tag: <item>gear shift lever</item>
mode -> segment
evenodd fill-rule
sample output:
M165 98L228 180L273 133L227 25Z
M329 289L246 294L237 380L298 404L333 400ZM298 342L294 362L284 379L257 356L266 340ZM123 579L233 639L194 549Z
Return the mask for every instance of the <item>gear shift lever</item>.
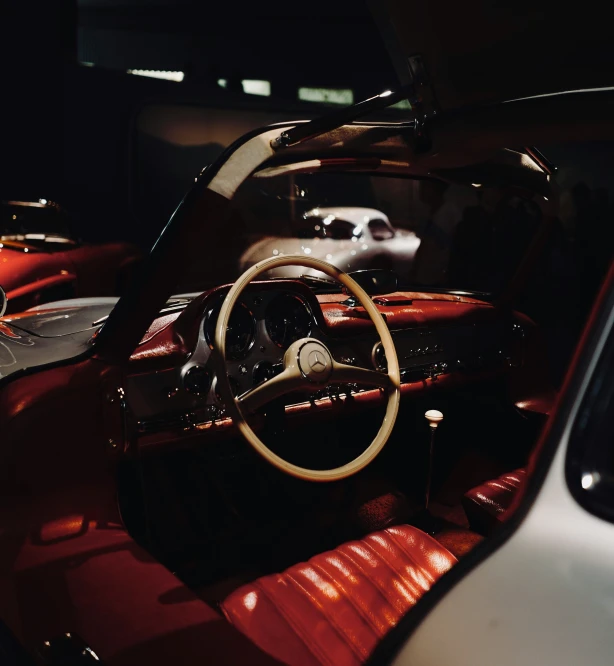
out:
M434 444L435 432L439 424L443 419L443 413L437 410L429 410L425 413L425 417L429 424L430 438L426 480L425 489L425 497L424 506L414 518L411 523L431 535L435 534L442 529L442 521L430 513L429 509L434 457Z
M437 410L429 410L425 413L425 417L429 423L430 429L430 437L429 450L428 465L426 486L425 493L425 511L428 512L430 496L432 476L433 464L434 444L435 432L439 424L443 419L443 413Z

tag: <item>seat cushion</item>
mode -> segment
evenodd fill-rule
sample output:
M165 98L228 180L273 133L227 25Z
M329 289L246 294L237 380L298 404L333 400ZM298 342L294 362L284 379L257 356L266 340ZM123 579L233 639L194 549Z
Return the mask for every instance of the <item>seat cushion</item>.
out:
M221 605L227 619L263 650L279 660L292 666L312 666L322 664L340 666L360 664L365 661L380 640L435 582L445 572L458 560L430 536L414 527L405 525L392 527L372 534L361 540L350 542L291 567L283 573L263 577L233 592Z
M526 469L519 469L513 472L505 474L494 480L488 481L474 488L466 493L463 498L463 506L472 529L481 534L488 534L502 517L509 508L526 478Z

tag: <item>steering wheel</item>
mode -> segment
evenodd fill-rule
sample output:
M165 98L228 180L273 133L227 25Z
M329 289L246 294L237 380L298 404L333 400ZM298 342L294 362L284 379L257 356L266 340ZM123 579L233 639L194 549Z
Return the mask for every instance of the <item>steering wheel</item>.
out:
M384 319L367 293L348 275L331 264L319 259L294 255L266 259L246 270L229 291L221 307L216 326L214 359L216 366L217 384L230 416L242 435L263 458L285 473L306 480L323 482L339 480L355 474L371 463L383 448L390 436L397 417L400 399L400 373L398 360L392 337ZM226 334L232 310L243 290L257 276L273 268L290 265L315 269L339 281L360 303L369 315L380 337L387 359L387 373L340 363L334 360L330 352L322 342L313 338L303 338L291 344L283 356L283 372L238 396L234 397L228 377L225 358ZM340 467L324 470L316 470L297 466L278 456L263 443L248 424L244 415L283 395L296 390L317 390L340 381L378 387L385 390L387 397L387 407L381 427L370 445L355 459Z

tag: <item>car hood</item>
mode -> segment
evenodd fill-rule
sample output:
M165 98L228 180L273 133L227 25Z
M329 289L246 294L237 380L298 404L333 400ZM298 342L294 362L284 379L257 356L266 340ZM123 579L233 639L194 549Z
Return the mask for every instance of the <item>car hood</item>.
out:
M91 350L93 334L102 324L115 305L118 299L113 297L100 297L65 300L43 305L19 314L0 317L0 384L11 376L16 377L22 372L67 361ZM184 294L171 297L162 312L173 311L182 307L198 294Z
M500 0L496 3L480 0L427 2L412 0L370 0L371 8L402 84L412 83L411 67L416 68L416 55L422 61L438 106L443 110L565 91L613 86L614 50L609 47L611 39L611 22L604 14L603 5L591 0L581 6L557 2L537 3L532 0Z
M38 311L28 311L18 314L5 316L0 321L8 323L12 327L36 336L48 338L74 334L95 328L101 324L94 323L110 314L114 304L101 303L101 304L63 306L48 308Z
M93 333L96 328L100 327L119 299L115 297L101 297L97 298L81 298L65 300L38 306L22 313L7 316L0 318L0 324L4 322L12 328L24 333L43 338L55 338L72 335L89 331ZM189 302L197 293L170 297L166 305L170 307L175 305L180 307L182 302Z
M361 243L357 241L313 238L305 239L286 237L265 237L248 248L241 257L240 264L241 270L245 270L256 263L270 257L281 255L309 255L316 258L332 260L336 255L348 252L355 248L360 247ZM301 273L307 271L303 268L299 267Z
M94 299L75 299L77 303L67 306L57 303L34 310L0 318L0 383L10 376L19 376L19 373L75 358L91 349L91 337L97 326L93 326L96 319L109 313L114 304L109 302L79 304L80 300L96 300ZM106 302L110 299L99 299Z
M303 217L307 220L312 217L323 218L331 215L335 218L339 218L353 223L356 225L361 225L368 222L373 219L383 219L388 221L388 217L382 212L373 208L343 206L333 207L321 207L319 206L306 212Z

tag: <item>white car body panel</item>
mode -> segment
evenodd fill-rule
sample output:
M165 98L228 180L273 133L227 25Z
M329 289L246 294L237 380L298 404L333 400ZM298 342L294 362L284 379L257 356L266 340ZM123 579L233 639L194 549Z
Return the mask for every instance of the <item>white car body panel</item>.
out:
M523 522L507 542L450 590L421 623L392 663L396 666L509 666L527 665L586 666L612 666L614 651L614 525L589 513L578 504L569 491L565 477L565 462L570 431L589 380L600 357L596 353L543 486ZM612 324L613 313L605 330L609 333Z
M256 263L270 257L286 255L307 255L328 261L346 272L377 267L391 268L400 279L406 278L421 240L412 232L406 230L390 228L394 233L394 237L386 240L375 240L369 231L368 222L377 219L383 220L389 225L388 217L380 211L374 209L355 207L337 207L335 208L317 208L305 214L306 221L311 217L331 215L351 223L360 229L361 235L350 240L338 240L330 238L304 238L269 236L261 239L248 248L240 260L239 270L243 272ZM297 277L306 274L322 277L327 277L318 271L290 266L267 271L267 277Z

